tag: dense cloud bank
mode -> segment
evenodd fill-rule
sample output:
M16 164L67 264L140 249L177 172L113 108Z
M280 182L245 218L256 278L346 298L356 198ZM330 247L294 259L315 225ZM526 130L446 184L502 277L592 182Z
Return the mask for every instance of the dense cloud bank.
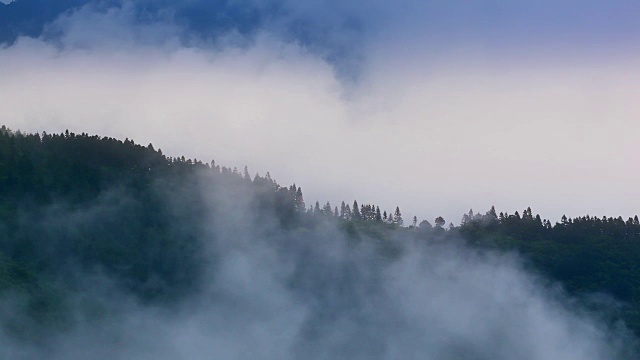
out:
M0 63L2 122L25 131L85 131L155 143L169 153L207 159L212 154L228 163L243 164L319 190L306 192L309 199L369 198L389 209L400 203L406 215L432 219L439 214L453 222L470 207L481 209L494 205L512 211L530 205L552 219L560 207L574 214L635 213L638 204L630 203L640 173L628 165L636 155L638 69L634 49L607 52L637 34L636 2L622 1L616 9L589 4L576 18L573 2L534 2L522 8L499 1L472 6L451 2L404 2L392 6L368 2L271 1L20 1L0 7ZM169 195L161 205L173 222L173 238L190 239L199 250L196 265L178 261L194 251L178 245L167 257L139 244L135 259L151 259L167 266L175 278L144 279L145 290L173 292L181 280L196 279L198 285L176 303L153 303L139 297L114 273L127 274L131 265L118 248L100 248L118 267L77 274L74 261L58 264L72 279L70 322L40 334L15 336L15 328L34 328L21 313L21 293L3 298L0 315L9 325L0 337L0 358L176 359L181 358L352 359L443 358L496 359L592 359L635 358L635 339L619 324L612 325L524 268L516 256L472 251L460 244L414 243L401 237L380 242L363 236L356 240L331 223L312 229L282 229L273 217L253 211L251 194L216 189L205 183L195 186L202 212L193 213L193 192L165 191ZM42 239L38 251L60 257L61 240L72 239L85 247L96 228L115 238L128 239L117 225L150 221L136 210L145 200L113 188L91 204L60 203L46 209L22 209L21 225L31 238ZM595 36L577 37L588 28Z
M0 356L13 359L47 358L52 359L86 358L101 359L188 359L211 358L242 359L572 359L634 359L636 340L621 324L611 324L564 294L557 285L551 284L525 270L520 260L514 255L472 250L461 243L416 239L397 231L392 239L375 239L362 235L351 237L331 221L311 227L283 228L273 215L254 209L254 195L236 187L221 186L206 179L188 183L196 187L201 200L199 218L181 220L197 229L183 227L179 223L170 225L186 234L175 234L177 238L188 238L195 233L202 245L197 290L170 303L147 302L133 294L121 280L112 277L108 271L76 272L68 323L39 335L35 344L28 336L17 339L6 325L0 338ZM73 211L58 206L54 212L40 212L41 218L30 218L48 241L57 238L70 240L89 233L86 226L109 226L133 215L126 212L136 200L121 190L97 198L94 203ZM176 222L192 204L191 191L166 193ZM27 318L8 310L20 300L5 296L2 305L2 321L20 327ZM151 241L147 249L151 255L159 245Z
M135 48L139 46L204 48L210 50L219 50L230 46L244 48L252 46L261 35L266 33L286 43L296 44L329 62L347 79L357 75L365 38L362 27L362 19L353 12L353 6L336 6L325 8L319 4L282 1L255 2L251 1L184 1L180 0L162 1L137 0L133 1L107 1L73 0L52 2L45 1L22 0L0 9L0 43L12 44L26 37L39 39L64 49L87 49L96 50L108 46L119 50L124 46Z
M637 149L638 109L635 105L638 84L637 49L624 39L638 33L632 17L638 2L618 2L616 6L593 3L580 5L582 16L574 16L575 2L534 2L519 6L498 0L464 5L458 2L346 3L219 1L20 1L0 7L0 25L46 15L34 32L20 31L0 49L2 124L25 131L70 131L97 133L158 145L168 153L239 164L264 172L270 170L282 180L307 184L309 198L335 202L350 198L373 198L387 209L399 204L407 213L429 221L440 215L454 223L470 208L483 211L493 205L511 212L530 206L556 222L562 215L605 214L632 216L638 211L631 199L640 173L628 165Z

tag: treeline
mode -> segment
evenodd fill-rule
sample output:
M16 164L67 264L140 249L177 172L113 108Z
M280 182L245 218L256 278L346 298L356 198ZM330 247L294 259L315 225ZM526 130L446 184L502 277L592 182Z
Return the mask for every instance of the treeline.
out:
M210 215L237 207L245 210L237 216L243 216L247 227L256 226L255 221L274 220L277 232L303 228L311 229L322 223L340 219L358 221L385 221L396 226L403 224L398 208L395 216L375 214L373 205L355 206L353 213L345 204L341 213L327 205L321 209L319 205L306 207L301 188L295 185L281 186L268 174L250 176L247 167L242 171L208 162L182 157L168 157L151 145L142 146L129 139L124 140L66 132L59 134L25 134L14 132L3 126L0 130L0 258L4 265L0 267L0 289L30 280L29 291L38 291L37 281L63 280L63 287L74 286L75 273L80 269L87 272L99 270L121 281L126 287L146 301L165 300L183 296L197 287L203 261L203 233L215 227L216 219Z
M260 228L268 238L270 232L308 234L324 224L333 223L350 239L374 239L391 258L400 251L392 239L426 241L462 238L474 246L520 252L539 271L560 282L572 293L605 293L632 306L624 307L622 317L640 334L640 224L637 216L629 219L589 216L565 218L554 224L527 209L520 214L497 213L493 207L484 214L470 212L463 215L460 225L446 228L443 217L434 218L434 223L414 217L406 224L399 207L389 212L372 203L315 204L307 206L300 186L281 186L268 174L251 176L247 168L240 170L194 159L166 156L152 145L142 146L133 141L66 132L59 134L21 134L2 126L0 130L0 295L12 291L28 294L27 306L37 319L45 319L61 311L65 291L82 291L77 273L103 272L144 301L157 302L175 301L198 289L206 262L215 262L215 254L205 254L205 241L231 241L242 232L219 234L210 230L220 227L218 214L239 208L251 210L239 212L240 226Z
M328 201L322 208L317 200L314 207L309 207L306 214L315 215L315 216L320 215L343 221L355 221L374 222L392 224L402 226L404 222L399 208L398 206L393 214L387 212L386 210L381 213L379 206L372 204L363 204L359 206L357 200L354 200L353 207L343 201L342 202L339 210L337 206L333 208Z
M621 318L638 333L640 333L640 222L637 215L626 220L621 217L593 216L588 215L574 218L562 217L561 221L554 224L536 215L528 208L520 215L517 211L513 214L501 213L497 216L494 207L485 214L475 214L471 211L463 216L462 224L453 231L466 239L469 243L477 246L517 251L530 261L534 268L550 278L559 281L565 289L574 294L606 294L621 302Z

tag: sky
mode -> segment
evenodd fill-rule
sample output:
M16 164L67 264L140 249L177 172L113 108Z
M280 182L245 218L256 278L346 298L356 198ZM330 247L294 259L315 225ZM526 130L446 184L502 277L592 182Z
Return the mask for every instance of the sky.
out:
M296 184L302 187L307 201L376 203L385 211L400 206L405 217L432 220L439 215L456 225L468 209L484 212L495 204L497 211L520 212L527 207L556 222L562 216L601 215L630 217L638 213L640 170L635 164L640 146L640 108L636 105L640 89L640 3L636 1L543 0L522 2L504 0L458 1L335 1L245 0L211 1L196 0L62 1L18 0L0 9L0 123L26 132L86 132L150 143L168 155L196 158L263 174L268 171L282 185Z

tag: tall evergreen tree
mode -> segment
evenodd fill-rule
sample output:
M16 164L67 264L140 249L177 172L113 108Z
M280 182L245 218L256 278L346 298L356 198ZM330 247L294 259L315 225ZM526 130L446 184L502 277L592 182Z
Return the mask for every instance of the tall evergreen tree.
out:
M404 225L403 224L403 220L402 215L398 206L396 208L393 219L394 223L400 226Z
M358 204L356 200L354 200L352 211L352 216L353 220L357 221L362 220L361 215Z
M426 220L422 220L424 221L421 221L419 225L418 225L421 230L427 230L432 228L432 225Z
M323 215L327 216L331 216L333 215L333 211L331 205L330 206L330 202L327 201L327 202L324 206L322 211Z
M306 207L304 200L303 195L301 188L302 187L298 187L296 192L295 195L295 206L296 210L300 213L302 213L305 211Z
M488 212L487 210L486 216L490 218L491 219L496 220L498 219L498 215L497 217L495 206L491 206L490 210Z

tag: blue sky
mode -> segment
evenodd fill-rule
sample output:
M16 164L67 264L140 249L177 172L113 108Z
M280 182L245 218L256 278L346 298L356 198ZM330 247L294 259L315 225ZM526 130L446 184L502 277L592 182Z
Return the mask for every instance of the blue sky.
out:
M637 211L639 171L632 166L638 153L640 73L640 2L634 1L268 1L95 1L72 0L56 2L21 0L0 8L0 33L9 43L0 49L1 104L0 123L29 131L83 131L130 138L162 148L166 154L213 158L223 164L271 172L281 183L302 185L308 200L374 202L389 210L400 204L406 215L431 220L439 214L455 224L469 208L484 211L492 205L509 213L528 207L555 221L562 215L634 215ZM27 19L32 27L20 33L6 28L20 29Z
M150 1L146 0L116 1L67 0L54 2L35 0L19 0L1 11L11 15L8 21L20 29L24 22L40 22L45 31L30 33L34 36L43 35L52 42L59 33L46 28L59 14L72 12L84 5L84 13L92 12L107 15L110 8L129 8L134 13L131 26L147 26L153 23L174 24L185 45L194 46L233 33L251 39L259 32L271 32L286 41L294 42L335 62L354 56L362 57L362 47L410 47L414 52L427 51L441 52L451 48L471 46L504 53L544 53L550 57L564 53L578 52L614 56L637 43L640 30L640 2L627 0L609 1L554 1L546 0L530 1L488 0L478 1L425 1L403 0L391 3L383 1L293 1L287 0L273 1L231 0L224 1L180 0ZM19 29L13 35L21 34Z

